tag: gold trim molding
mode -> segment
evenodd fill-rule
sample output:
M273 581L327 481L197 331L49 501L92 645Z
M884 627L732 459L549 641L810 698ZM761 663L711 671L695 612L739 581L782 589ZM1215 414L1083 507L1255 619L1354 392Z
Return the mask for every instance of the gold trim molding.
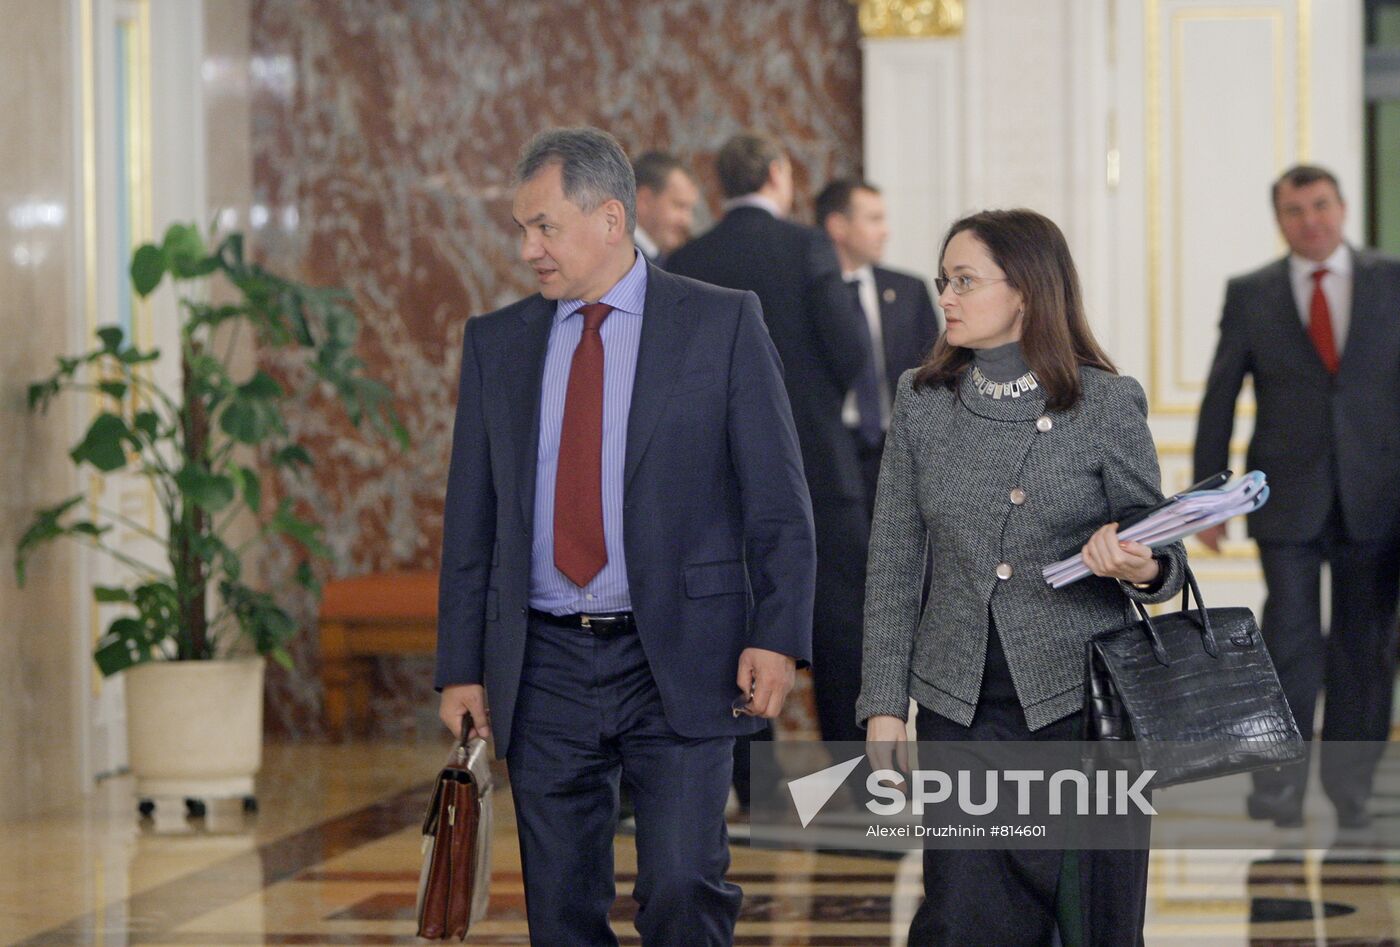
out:
M852 0L859 5L858 19L862 34L868 38L916 38L951 37L961 35L964 23L964 0Z

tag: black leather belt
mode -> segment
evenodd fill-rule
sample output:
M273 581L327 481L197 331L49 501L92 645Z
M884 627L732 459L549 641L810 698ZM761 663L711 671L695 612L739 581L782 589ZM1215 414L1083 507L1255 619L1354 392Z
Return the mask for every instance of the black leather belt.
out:
M557 615L530 608L530 616L543 623L583 631L600 638L611 638L635 632L636 628L633 612L626 612L597 614L581 613Z

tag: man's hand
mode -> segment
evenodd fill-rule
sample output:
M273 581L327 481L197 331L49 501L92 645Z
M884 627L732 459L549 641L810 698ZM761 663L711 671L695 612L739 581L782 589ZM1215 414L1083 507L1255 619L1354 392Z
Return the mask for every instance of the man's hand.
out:
M1202 530L1196 534L1196 538L1211 551L1217 553L1221 552L1221 543L1227 533L1227 523L1219 523Z
M764 649L749 647L740 654L736 681L742 693L750 697L744 713L771 719L779 716L786 698L794 684L796 661L790 656Z
M906 721L894 715L875 715L866 720L866 756L874 770L896 770L902 773L909 773L908 745Z
M447 685L441 692L439 716L457 740L463 739L460 731L464 712L470 711L474 725L466 739L472 739L478 737L485 739L490 736L490 716L487 704L484 686L477 684Z

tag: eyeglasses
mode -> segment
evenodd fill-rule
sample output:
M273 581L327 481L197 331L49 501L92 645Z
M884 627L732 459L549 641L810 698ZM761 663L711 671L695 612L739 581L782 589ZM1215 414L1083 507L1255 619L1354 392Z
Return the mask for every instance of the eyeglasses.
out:
M950 277L937 277L934 281L937 292L941 296L945 290L951 286L953 293L958 296L965 295L977 288L982 284L1007 281L1007 278L990 278L976 277L963 274Z

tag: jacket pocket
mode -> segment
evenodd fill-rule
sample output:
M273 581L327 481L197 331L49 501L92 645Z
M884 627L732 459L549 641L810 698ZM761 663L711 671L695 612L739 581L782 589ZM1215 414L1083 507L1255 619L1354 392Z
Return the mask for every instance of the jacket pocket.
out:
M688 597L695 598L727 594L744 594L746 590L746 575L743 561L723 561L690 565L684 568L685 589Z

